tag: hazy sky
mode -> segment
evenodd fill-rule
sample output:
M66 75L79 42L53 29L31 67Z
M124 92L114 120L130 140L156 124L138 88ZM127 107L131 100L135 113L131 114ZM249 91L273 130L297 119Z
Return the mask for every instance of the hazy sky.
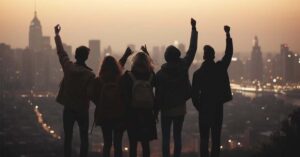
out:
M188 44L190 33L190 17L194 17L197 21L197 26L199 33L199 46L198 50L202 50L203 44L210 44L218 51L224 50L225 46L225 38L222 25L227 24L232 27L232 35L234 39L235 50L247 52L251 51L253 36L258 35L263 52L278 52L281 43L288 43L291 49L300 53L300 0L37 0L37 5L38 17L42 24L44 35L53 37L53 26L59 22L62 27L62 36L64 42L76 47L82 44L87 45L89 39L100 39L102 46L106 47L110 44L115 51L125 50L126 45L132 43L138 45L145 43L150 47L157 45L168 45L172 43L176 40ZM28 44L28 32L30 21L32 20L34 11L34 0L0 0L0 42L4 42L9 44L14 48L25 48Z

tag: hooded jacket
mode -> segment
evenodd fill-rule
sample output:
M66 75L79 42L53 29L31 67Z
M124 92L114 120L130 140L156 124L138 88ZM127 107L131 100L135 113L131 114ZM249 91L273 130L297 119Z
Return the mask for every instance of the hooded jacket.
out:
M178 60L173 62L168 62L162 65L160 70L157 73L156 100L159 107L161 111L162 116L181 116L186 114L186 101L190 98L191 94L191 86L188 75L188 71L194 59L196 53L197 47L198 33L196 29L192 29L189 49L186 54L185 58L178 58ZM166 99L170 99L170 97L165 96L172 91L177 92L178 98L175 99L179 101L165 100ZM178 86L170 85L170 84L178 83ZM172 104L166 104L166 102L172 102Z
M84 64L81 64L73 63L69 58L63 47L62 42L60 36L56 35L55 40L57 48L57 52L59 59L61 65L63 70L64 75L61 83L60 86L59 92L57 96L56 101L61 104L65 107L72 110L77 111L87 111L89 107L89 100L90 102L88 95L87 90L89 83L91 83L95 76L91 69Z

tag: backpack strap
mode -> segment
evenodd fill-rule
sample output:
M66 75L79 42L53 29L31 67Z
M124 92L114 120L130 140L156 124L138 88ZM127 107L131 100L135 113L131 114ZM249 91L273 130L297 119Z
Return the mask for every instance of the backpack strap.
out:
M136 78L133 74L133 73L129 71L128 73L131 79L132 79L135 83L137 79Z
M136 77L134 76L132 72L128 72L129 75L131 79L135 82L137 81ZM153 78L153 74L151 72L149 79L146 81L151 82Z

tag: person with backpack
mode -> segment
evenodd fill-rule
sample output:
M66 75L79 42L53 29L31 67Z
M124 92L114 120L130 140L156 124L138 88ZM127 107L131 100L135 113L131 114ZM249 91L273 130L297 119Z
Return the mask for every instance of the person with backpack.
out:
M211 46L207 45L204 46L204 53L203 57L204 61L199 69L195 72L193 76L192 89L192 98L193 104L199 113L199 120L200 142L200 151L201 157L220 157L220 143L221 133L223 118L223 106L225 102L232 100L232 96L229 79L228 73L227 71L232 59L233 51L233 45L232 40L230 36L230 26L224 26L224 30L226 34L226 45L225 54L221 60L217 62L214 61L215 55L215 51ZM210 134L212 141L211 153L209 153L209 148L208 146Z
M142 146L143 153L143 157L150 157L150 141L157 138L156 126L155 109L153 88L155 85L155 74L153 71L153 67L148 53L146 47L142 46L142 50L145 52L140 52L135 55L133 59L133 63L130 71L126 71L124 75L122 76L121 81L122 94L123 100L127 108L127 129L129 140L129 157L137 157L137 145L139 141Z
M80 157L86 157L88 153L88 139L89 117L89 98L87 94L88 84L93 80L95 76L91 69L84 63L88 58L89 52L89 48L82 46L78 47L75 52L75 56L76 62L74 63L72 62L63 47L62 41L59 35L61 28L58 24L54 27L55 33L55 41L60 64L61 64L63 72L63 78L60 87L58 95L56 101L64 106L63 113L64 142L64 157L71 157L72 147L72 141L73 127L75 122L77 122L79 127L81 143L80 146Z
M162 143L162 147L163 157L170 157L170 137L171 127L173 123L174 152L174 157L179 157L181 154L181 149L182 145L181 140L181 134L183 125L184 117L186 113L186 102L191 96L191 85L189 80L188 71L194 59L196 53L197 47L197 43L198 33L196 29L196 22L192 17L191 21L192 31L191 35L189 48L184 58L180 58L181 53L176 47L172 46L168 46L165 52L165 59L167 63L163 64L160 69L157 73L157 80L156 95L157 103L161 112Z
M108 56L104 59L100 70L99 75L90 86L89 90L92 100L96 106L94 117L94 125L98 125L101 126L104 141L103 152L103 157L109 157L112 144L114 145L114 157L122 157L122 140L123 134L125 130L125 107L122 101L120 88L119 81L122 75L122 69L126 62L128 57L134 52L128 47L125 52L123 56L118 63L114 57Z

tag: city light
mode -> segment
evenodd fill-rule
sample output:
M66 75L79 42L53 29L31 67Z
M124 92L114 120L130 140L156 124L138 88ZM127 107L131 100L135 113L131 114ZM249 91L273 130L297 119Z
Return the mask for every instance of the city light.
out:
M232 57L232 61L237 61L238 60L237 57Z
M46 125L48 124L44 122L43 115L39 110L39 106L37 105L35 105L33 109L34 112L36 116L38 122L43 130L50 134L54 139L60 140L62 138L52 129L53 130L49 129L52 127L50 125ZM27 100L28 104L32 106L33 104L31 100L29 99ZM33 93L35 92L31 91L32 95L33 95ZM23 98L25 97L20 96Z

